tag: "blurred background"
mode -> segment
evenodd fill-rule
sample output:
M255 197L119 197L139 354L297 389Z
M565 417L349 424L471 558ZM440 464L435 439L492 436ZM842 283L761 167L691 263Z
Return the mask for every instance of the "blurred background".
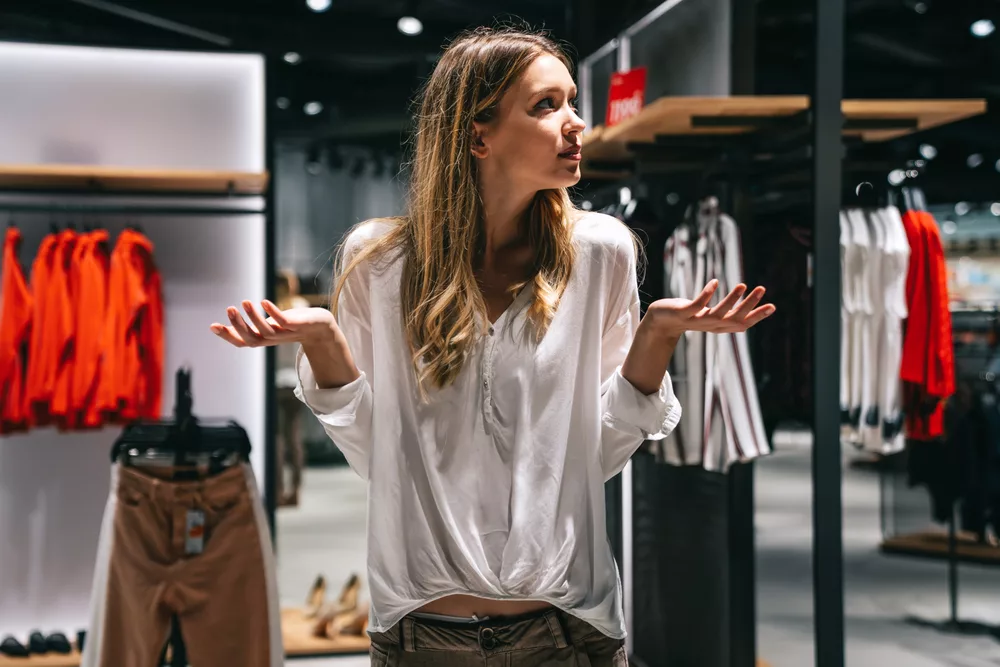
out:
M324 621L362 607L366 591L367 488L295 396L295 350L241 351L224 348L206 329L240 299L274 298L281 307L328 306L333 255L344 234L362 219L404 214L414 97L449 40L468 28L506 24L544 29L563 44L577 64L581 112L588 124L577 206L618 216L640 234L650 263L642 289L644 306L669 292L671 240L725 214L735 221L744 280L765 285L780 314L748 336L752 409L759 413L764 446L728 461L677 461L667 449L645 445L625 473L608 484L608 531L623 571L633 664L665 667L983 666L1000 664L1000 424L995 402L1000 294L1000 34L1000 0L3 0L0 4L0 223L24 235L5 257L19 259L26 278L45 235L68 228L139 229L152 241L166 308L163 415L173 410L177 368L192 369L195 414L236 419L250 434L251 461L270 521L286 651L304 665L368 665L364 632L334 632ZM0 534L0 635L21 637L37 627L86 630L97 541L109 478L107 448L117 432L110 426L100 431L0 433ZM905 313L856 335L889 302L891 253L908 249L895 277L908 309L948 334L917 349L956 385L936 394L906 376L885 342L905 336ZM903 412L883 433L853 412L874 405ZM948 411L947 425L925 433L904 420L936 406ZM639 115L609 118L613 104L640 90ZM941 279L936 287L911 272L918 261ZM903 399L917 385L930 402L918 409ZM889 208L902 213L902 225L884 222ZM898 234L921 223L920 240Z

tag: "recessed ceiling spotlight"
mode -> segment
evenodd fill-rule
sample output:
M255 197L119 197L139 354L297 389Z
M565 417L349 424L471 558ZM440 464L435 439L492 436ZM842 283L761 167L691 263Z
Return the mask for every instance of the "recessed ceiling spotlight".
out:
M932 160L936 157L938 152L935 146L928 144L920 144L919 151L922 157L928 160Z
M990 35L995 31L995 26L992 20L988 19L981 19L972 23L970 29L972 34L977 37L982 38L988 37Z
M928 7L927 3L923 2L916 2L913 7L914 11L920 14L924 14L928 11Z
M991 204L990 211L994 216L1000 217L1000 202L995 202Z
M332 0L306 0L307 6L313 11L318 13L327 11L330 7L332 3Z
M666 196L666 200L669 205L673 206L677 205L680 201L680 195L675 192L671 192Z
M999 158L995 164L995 167L996 171L1000 172L1000 160Z
M968 155L967 162L967 167L974 169L980 166L983 162L983 155L978 153Z
M950 220L944 220L941 225L943 233L947 235L953 235L957 230L957 225L954 221Z
M305 114L312 116L317 115L322 112L324 107L322 103L317 101L310 101L304 105L303 109Z
M901 169L895 169L890 172L888 176L888 181L892 186L897 186L903 183L906 179L906 172Z
M301 61L301 56L299 53L291 51L284 54L284 59L286 63L293 65L299 64Z
M971 209L971 205L967 202L958 202L954 208L956 215L961 216L968 214Z
M593 209L593 203L589 200L584 200L581 204L581 208L586 211L589 211Z
M280 97L276 99L276 104L279 109L286 110L290 107L290 102L289 98L285 97Z
M423 30L422 22L418 18L411 16L403 16L397 20L397 28L401 34L411 36L415 36L421 34Z

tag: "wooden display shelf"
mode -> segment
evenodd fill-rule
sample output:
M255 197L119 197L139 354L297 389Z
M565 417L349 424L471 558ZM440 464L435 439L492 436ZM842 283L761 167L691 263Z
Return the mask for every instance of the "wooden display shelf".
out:
M281 611L283 641L286 656L295 657L353 654L368 654L370 645L370 640L367 634L360 636L341 636L334 640L314 637L312 631L314 620L306 618L302 609L294 608L286 608Z
M69 654L62 654L50 653L42 655L33 655L27 658L16 658L0 655L0 667L79 667L81 663L82 658L79 652L75 650Z
M15 189L62 189L88 191L129 192L145 192L255 195L264 193L268 186L270 176L266 173L190 170L139 169L81 165L0 165L0 188Z
M712 136L744 134L807 111L811 102L809 96L733 96L729 97L662 97L647 105L636 115L610 128L599 125L583 135L583 171L588 178L614 178L628 175L634 155L632 147L639 144L654 144L661 136ZM867 142L880 142L986 113L986 100L977 99L957 100L843 100L844 136L858 137Z
M919 556L943 560L948 558L948 534L937 532L923 532L895 536L885 539L879 547L883 552L891 554ZM1000 565L1000 547L980 543L972 535L960 534L957 537L956 554L959 561L982 564Z
M985 113L987 109L986 101L981 99L945 99L941 100L843 100L842 111L847 122L844 133L848 135L861 136L865 142L877 142L889 140L915 132L959 121ZM892 129L852 130L850 125L853 121L910 121L910 127Z

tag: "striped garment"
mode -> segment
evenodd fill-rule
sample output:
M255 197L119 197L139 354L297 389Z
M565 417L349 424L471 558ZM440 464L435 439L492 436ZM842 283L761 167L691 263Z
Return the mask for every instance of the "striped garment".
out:
M751 460L771 452L763 426L747 341L744 333L719 335L688 331L680 342L672 360L670 372L676 394L682 405L682 418L678 427L666 438L651 445L659 461L674 465L697 465L707 470L725 472L732 463ZM713 277L720 283L713 300L714 305L743 279L740 238L736 223L727 215L719 213L714 201L702 202L696 216L689 211L688 220L677 229L666 243L664 254L664 281L666 296L693 299Z

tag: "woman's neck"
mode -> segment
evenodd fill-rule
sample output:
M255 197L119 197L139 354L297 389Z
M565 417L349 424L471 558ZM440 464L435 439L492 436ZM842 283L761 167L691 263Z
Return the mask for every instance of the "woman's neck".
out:
M521 242L525 235L525 218L527 212L537 192L518 188L512 183L496 178L480 179L480 195L483 206L483 251L486 258L494 257L496 253Z

